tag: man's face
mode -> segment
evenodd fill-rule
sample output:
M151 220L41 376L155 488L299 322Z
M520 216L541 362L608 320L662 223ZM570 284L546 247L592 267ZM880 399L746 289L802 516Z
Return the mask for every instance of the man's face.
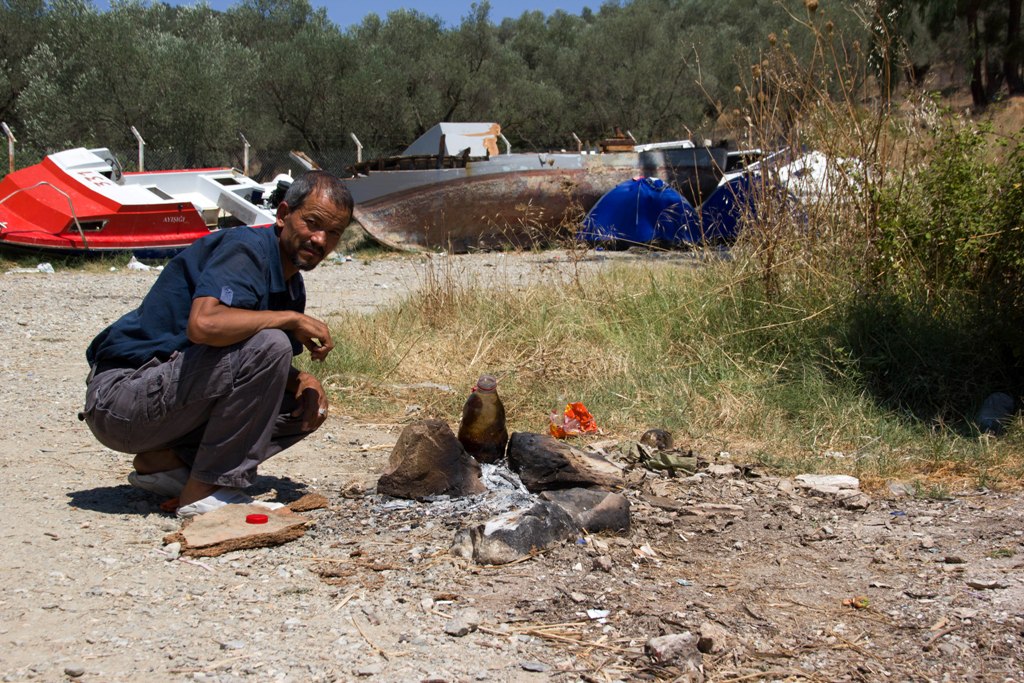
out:
M350 213L327 198L320 192L315 191L308 196L299 209L293 211L283 201L278 208L276 225L280 230L279 243L286 274L293 272L291 267L297 270L312 270L335 248L344 230L352 219Z

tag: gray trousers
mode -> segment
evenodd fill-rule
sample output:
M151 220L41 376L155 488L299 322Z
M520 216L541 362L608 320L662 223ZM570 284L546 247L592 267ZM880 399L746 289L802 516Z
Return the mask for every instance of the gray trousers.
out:
M263 330L247 340L228 347L192 346L163 362L154 359L137 369L113 369L90 373L83 417L100 443L116 451L135 454L168 447L191 468L192 476L205 483L234 487L247 487L255 481L257 465L307 436L301 429L301 418L289 415L298 403L285 391L293 354L288 336L281 330Z

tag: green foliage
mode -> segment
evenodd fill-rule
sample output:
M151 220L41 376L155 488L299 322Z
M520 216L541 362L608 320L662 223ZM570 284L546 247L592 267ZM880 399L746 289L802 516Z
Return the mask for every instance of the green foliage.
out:
M79 145L133 149L130 126L136 126L152 149L175 149L182 164L223 164L236 157L240 130L258 150L302 149L315 156L343 148L354 154L349 134L356 132L370 157L397 153L437 121L498 121L516 149L546 150L573 147L572 132L594 144L620 125L644 142L711 133L733 94L737 58L744 62L758 58L750 39L796 24L784 5L768 0L755 3L663 0L610 3L578 16L557 10L547 16L535 11L494 25L487 2L477 3L456 27L410 9L368 16L358 25L340 30L306 0L242 0L227 11L126 0L101 13L87 0L19 0L0 3L0 117L15 127L21 145L38 152Z
M948 121L933 132L933 143L920 163L907 165L904 181L884 188L881 193L878 281L872 284L872 298L859 302L850 319L861 368L869 368L875 390L887 386L880 394L925 416L947 420L953 412L966 411L986 393L1000 387L1020 386L1024 348L1020 333L1024 316L1024 194L1021 189L1023 162L1020 142L1009 152L985 130L957 121Z

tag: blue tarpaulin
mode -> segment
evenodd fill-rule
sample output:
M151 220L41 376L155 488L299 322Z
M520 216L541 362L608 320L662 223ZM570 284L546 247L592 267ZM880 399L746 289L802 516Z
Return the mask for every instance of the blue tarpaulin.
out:
M751 178L743 174L722 183L697 210L678 192L661 180L654 178L637 178L623 182L605 194L594 206L585 218L581 238L593 243L644 244L655 242L672 246L734 240L737 235L744 212L750 210Z
M719 185L711 195L699 208L704 241L730 241L736 238L744 212L753 212L754 207L751 176L745 174L733 178Z
M683 226L691 222L695 217L694 208L677 191L660 179L652 178L636 178L620 184L601 197L585 218L581 238L595 243L644 244L656 241L673 242Z

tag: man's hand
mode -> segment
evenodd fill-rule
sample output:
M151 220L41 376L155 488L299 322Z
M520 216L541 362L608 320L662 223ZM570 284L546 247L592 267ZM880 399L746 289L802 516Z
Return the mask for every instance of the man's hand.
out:
M292 330L297 340L308 349L313 360L318 361L323 361L334 347L328 326L321 321L303 314L299 316L296 326Z
M288 388L293 390L298 406L292 413L292 417L301 417L303 431L314 431L326 420L328 408L328 402L324 391L319 381L311 374L299 371L295 376L294 385Z

